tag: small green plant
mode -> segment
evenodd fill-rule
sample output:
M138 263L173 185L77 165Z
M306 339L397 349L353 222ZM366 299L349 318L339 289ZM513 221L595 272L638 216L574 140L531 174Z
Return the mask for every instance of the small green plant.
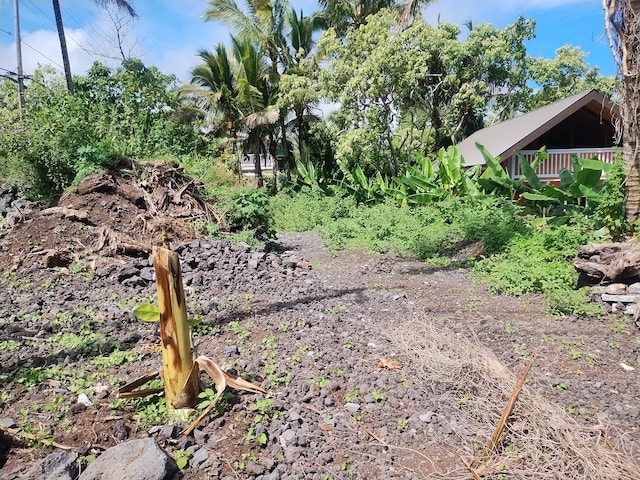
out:
M567 405L566 410L570 415L575 416L579 416L580 414L580 410L578 407L572 406L568 406Z
M553 384L556 389L559 390L563 391L568 389L568 385L564 382L558 381L559 382L554 382L554 384Z
M13 340L2 340L4 341L0 341L0 351L9 352L16 352L20 350L21 346L22 345L18 342Z
M401 382L403 387L406 389L408 389L410 385L409 379L403 378Z
M349 350L353 349L355 345L354 344L352 341L348 341L348 342L344 344L344 348L348 349Z
M556 341L556 338L550 335L543 333L541 333L540 336L542 341L552 343Z
M505 446L505 451L511 454L512 454L516 455L518 452L518 447L515 445L509 444Z
M405 429L407 424L407 420L404 418L399 418L396 423L396 429L401 432Z
M386 399L387 395L384 393L373 391L371 394L376 402L384 401Z
M627 324L624 320L620 320L616 322L615 322L613 326L612 327L612 332L615 333L620 333L624 332L627 328Z
M262 446L267 446L268 438L265 432L256 435L254 428L250 427L244 437L244 443L250 443L255 442Z
M233 333L241 340L243 340L250 336L250 329L253 325L249 323L246 327L241 325L237 320L229 322L227 328Z
M509 326L505 326L504 329L505 333L512 334L513 334L517 333L517 329L515 327L508 325Z
M458 405L462 405L466 403L470 400L470 395L469 393L465 393L462 397L459 397L455 398L455 403Z
M188 466L190 460L192 456L191 452L183 449L175 451L173 456L177 466L181 470Z
M529 354L525 347L525 345L514 341L513 346L514 350L520 355L526 358Z
M361 396L358 390L354 387L351 391L346 394L344 398L346 403L347 402L351 402L356 401L361 399Z
M328 379L325 377L319 377L317 378L308 380L310 384L319 386L321 388L325 388L328 384Z

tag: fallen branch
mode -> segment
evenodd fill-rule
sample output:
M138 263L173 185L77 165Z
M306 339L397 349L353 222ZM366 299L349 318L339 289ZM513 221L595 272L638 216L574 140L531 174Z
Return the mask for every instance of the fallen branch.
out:
M348 417L359 427L366 433L381 444L386 446L386 442L379 437L379 436L374 433L355 418L351 415L344 409L343 410Z
M535 357L531 357L528 361L519 377L517 382L503 411L500 419L492 435L488 445L484 453L481 457L481 461L485 461L494 451L501 439L508 420L515 406L520 392L523 387Z
M39 437L36 435L25 432L20 431L16 429L5 427L0 425L0 430L5 432L15 437L29 440L38 442L43 444L47 446L53 446L60 449L69 451L74 450L74 447L69 446L62 444L56 442L51 439Z

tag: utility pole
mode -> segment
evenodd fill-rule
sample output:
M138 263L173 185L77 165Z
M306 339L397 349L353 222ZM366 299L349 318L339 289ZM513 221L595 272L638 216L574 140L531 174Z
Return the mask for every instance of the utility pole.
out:
M73 95L73 85L71 72L69 58L64 30L59 2L59 0L52 0L56 23L61 49L65 78L69 94Z
M20 114L22 118L22 112L24 108L24 80L22 60L20 28L19 15L19 0L14 0L14 26L16 47L17 65L17 76L18 92Z

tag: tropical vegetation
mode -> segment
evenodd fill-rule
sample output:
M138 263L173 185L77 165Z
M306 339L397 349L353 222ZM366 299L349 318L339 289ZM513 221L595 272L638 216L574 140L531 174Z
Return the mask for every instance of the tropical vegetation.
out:
M14 85L7 79L0 82L0 183L20 185L34 198L47 202L89 173L122 165L124 160L173 159L203 181L221 203L235 231L245 228L265 241L276 229L319 229L332 249L356 247L414 255L440 265L466 264L482 272L496 290L508 293L553 292L571 287L575 275L567 261L580 243L601 238L616 239L630 232L625 216L624 180L630 168L575 157L572 168L563 171L558 187L539 180L534 168L547 157L543 148L532 165L521 159L523 179L512 181L495 157L480 145L487 167L467 167L454 146L479 128L593 87L610 96L619 90L615 78L602 76L586 62L586 52L564 45L552 59L529 56L525 43L535 35L535 21L521 18L501 29L488 25L427 24L419 14L426 2L322 1L320 11L308 14L295 10L284 0L249 0L241 7L231 0L210 0L203 13L204 20L227 26L230 40L200 51L189 83L178 85L174 77L129 57L116 69L97 63L83 75L75 75L71 91L61 75L45 65L34 72L21 110ZM243 155L255 158L256 185L229 187ZM478 256L456 257L456 250L470 242L482 246ZM260 158L274 158L274 175L264 179ZM212 224L207 231L215 234L220 231Z

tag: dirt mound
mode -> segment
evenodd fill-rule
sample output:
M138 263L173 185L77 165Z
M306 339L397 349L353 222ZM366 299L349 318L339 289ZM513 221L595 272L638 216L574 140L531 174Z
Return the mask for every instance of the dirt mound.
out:
M181 168L171 163L145 163L136 164L135 170L94 174L87 177L71 192L65 193L52 208L40 209L33 204L9 213L3 225L2 239L0 243L0 268L13 270L29 267L36 263L43 263L46 267L67 266L73 263L100 262L100 257L121 254L146 256L152 245L162 243L164 230L171 241L197 238L201 236L201 227L209 223L222 221L213 209L202 200L202 189L198 183L185 177Z

